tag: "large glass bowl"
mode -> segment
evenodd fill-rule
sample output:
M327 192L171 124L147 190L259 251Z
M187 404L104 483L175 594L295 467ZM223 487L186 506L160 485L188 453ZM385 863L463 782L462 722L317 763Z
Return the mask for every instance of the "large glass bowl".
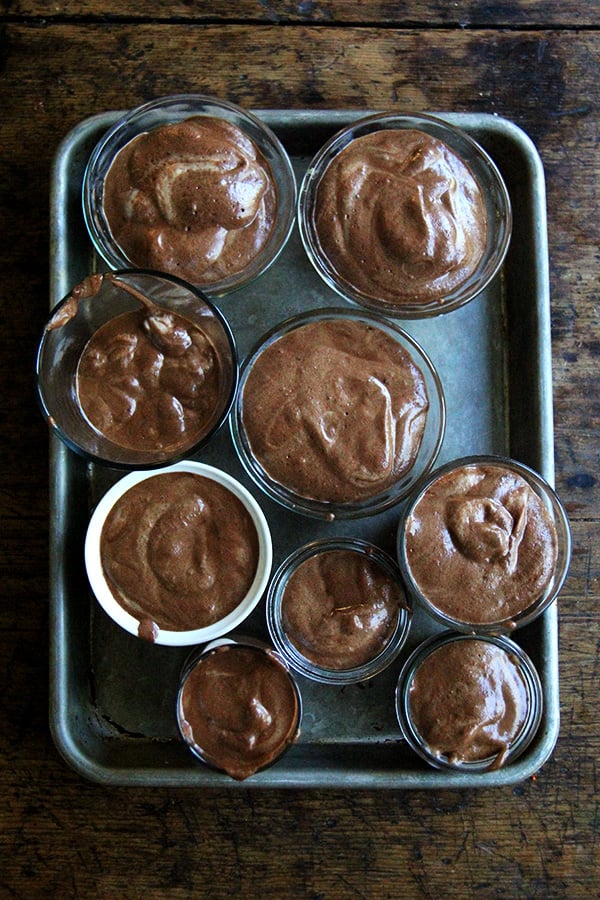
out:
M244 363L240 377L240 384L230 422L233 440L240 459L248 474L269 497L289 509L311 517L327 520L357 518L378 513L396 504L409 492L416 481L427 473L435 463L444 436L446 419L444 391L438 374L431 360L421 346L394 322L376 314L350 309L331 308L310 311L290 318L266 334ZM245 387L256 360L278 340L307 325L337 320L357 322L381 330L407 352L423 377L428 395L429 404L424 432L414 464L390 484L378 492L358 500L338 501L301 495L297 490L277 480L269 473L254 453L244 423Z

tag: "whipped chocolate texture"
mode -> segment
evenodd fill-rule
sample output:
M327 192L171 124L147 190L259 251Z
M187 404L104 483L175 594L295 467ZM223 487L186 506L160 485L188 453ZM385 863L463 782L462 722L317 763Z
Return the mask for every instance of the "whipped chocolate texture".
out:
M404 604L404 595L399 583L376 561L357 551L342 549L333 549L320 552L302 562L289 578L284 589L281 608L282 626L289 640L304 657L322 669L346 670L366 664L379 655L389 642L397 623L400 609Z
M221 398L222 368L217 351L208 337L202 330L183 317L155 305L134 289L135 296L141 301L140 309L118 315L99 328L84 347L76 372L76 393L81 410L94 429L115 444L131 450L182 451L196 444L215 425ZM115 278L112 282L129 291L129 286Z
M467 164L445 143L419 130L389 129L354 138L328 165L319 184L315 201L314 222L321 250L341 278L368 297L393 305L422 304L439 301L466 281L476 269L485 251L488 227L485 201L480 188Z
M178 276L196 285L211 285L244 270L266 246L274 226L277 213L277 189L269 166L252 140L232 123L214 117L195 116L178 123L164 125L138 135L117 154L106 176L103 191L103 208L112 235L133 265L161 270Z
M219 647L202 656L185 679L181 693L178 713L181 731L186 741L205 762L239 780L243 780L277 759L299 735L300 702L293 681L283 664L272 653L244 645L231 644Z
M255 358L243 389L242 420L252 454L271 479L303 497L333 503L358 501L382 493L412 468L419 450L426 422L428 399L423 375L406 350L382 329L347 317L317 321L298 326L269 345Z
M553 518L540 498L520 475L499 465L465 465L443 475L430 485L408 516L405 535L407 560L411 574L421 594L439 611L459 621L476 625L507 621L528 608L542 595L552 578L557 558L557 534Z
M117 602L140 622L139 635L152 641L157 630L186 631L202 628L222 619L242 602L253 582L258 565L259 551L257 530L250 515L239 499L225 487L209 478L193 473L178 471L159 474L146 479L131 488L117 501L107 517L101 535L101 560L106 581Z
M467 639L444 644L424 659L417 669L409 689L409 707L413 725L430 753L437 757L444 757L452 764L492 759L491 767L499 767L520 733L528 715L528 691L517 660L497 645L475 639Z

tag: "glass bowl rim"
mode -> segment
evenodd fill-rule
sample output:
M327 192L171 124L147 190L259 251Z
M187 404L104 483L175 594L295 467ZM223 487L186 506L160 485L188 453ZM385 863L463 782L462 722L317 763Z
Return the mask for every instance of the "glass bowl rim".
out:
M572 551L572 537L569 521L564 505L555 490L541 474L526 464L507 456L499 454L473 454L450 460L431 471L417 483L405 503L397 528L396 549L398 562L407 590L430 617L447 628L468 634L509 635L533 621L545 612L557 598L567 577ZM557 533L558 557L551 583L534 602L514 616L491 622L467 622L444 613L423 594L415 582L406 554L406 526L412 512L430 487L440 478L453 471L480 464L501 469L508 469L521 476L544 503L546 509L550 509Z
M410 597L406 591L398 565L392 556L372 542L359 538L344 536L316 538L296 548L282 561L270 580L266 601L266 615L268 631L274 646L285 659L290 667L303 676L319 683L337 685L352 684L366 681L378 675L391 665L401 652L406 642L412 620L412 609ZM375 657L359 665L342 669L334 669L316 664L303 655L287 637L281 619L281 606L287 581L302 563L321 554L338 550L348 550L375 561L400 587L405 604L400 606L396 623L388 642Z
M430 356L421 344L394 320L374 311L352 307L345 308L328 306L303 311L292 315L266 331L253 346L240 366L239 386L229 422L233 443L244 470L269 498L286 508L313 518L329 521L355 519L380 513L396 505L405 498L416 481L432 470L441 449L446 429L446 399L440 375ZM403 486L398 490L398 480L379 493L360 501L335 502L304 497L273 480L255 459L246 445L245 430L242 423L242 412L244 388L253 364L260 354L281 337L307 324L336 319L349 319L377 327L399 342L426 380L429 404L428 420L435 402L434 414L439 420L437 430L429 456L416 478L411 476L420 459L423 441L413 465L400 480ZM434 387L434 397L431 396L430 386Z
M462 633L449 629L431 635L415 647L403 664L397 681L394 698L396 715L401 734L413 751L434 768L466 772L488 772L496 768L499 754L483 759L452 762L442 755L438 756L429 749L412 721L408 696L411 683L421 663L442 647L457 641L479 641L497 646L510 656L517 657L518 667L527 691L528 701L527 717L499 767L503 767L518 758L533 741L541 723L544 704L542 683L537 669L529 655L521 646L506 635L479 633Z
M508 189L498 166L481 144L463 129L437 114L382 111L362 116L337 131L320 148L313 157L301 181L297 201L297 217L299 234L308 259L326 284L349 302L394 318L405 319L426 319L449 313L471 302L488 287L500 270L506 257L511 239L513 222L512 206ZM380 130L419 128L423 130L430 129L434 137L444 141L443 133L450 147L462 158L459 147L462 143L488 173L500 203L502 223L499 243L491 250L488 246L478 266L470 276L447 295L422 303L392 303L374 298L355 288L324 259L311 220L310 209L326 166L355 139ZM486 197L489 192L475 172L472 172ZM497 217L494 218L494 233L498 227ZM471 159L464 160L472 170Z

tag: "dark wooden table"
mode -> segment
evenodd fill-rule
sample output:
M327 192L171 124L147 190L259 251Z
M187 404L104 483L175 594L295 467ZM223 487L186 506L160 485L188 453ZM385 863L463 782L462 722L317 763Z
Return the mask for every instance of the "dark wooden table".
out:
M600 488L598 460L600 309L599 277L598 118L600 71L599 9L595 0L518 0L509 4L327 0L292 3L269 0L144 0L0 0L0 165L2 350L0 354L3 463L0 472L2 591L0 610L0 897L315 897L599 897L600 851L597 760L600 754L599 553ZM556 484L570 514L574 540L572 568L560 599L561 733L554 753L535 778L515 787L485 790L392 792L133 789L87 784L60 759L48 731L48 434L34 401L34 351L48 310L48 192L51 160L62 137L89 113L134 106L157 96L188 91L215 94L249 107L485 111L511 118L534 139L544 162L547 180L552 303Z

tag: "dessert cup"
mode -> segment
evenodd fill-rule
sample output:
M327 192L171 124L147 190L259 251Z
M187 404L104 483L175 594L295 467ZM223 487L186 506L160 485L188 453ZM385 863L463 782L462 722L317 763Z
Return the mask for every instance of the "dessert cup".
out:
M298 202L298 221L301 238L309 260L327 285L349 301L390 316L407 319L432 317L461 307L479 294L498 273L508 249L512 227L510 198L498 168L482 147L463 131L436 116L383 113L365 117L340 131L324 144L311 161L300 187ZM429 265L441 245L448 243L445 254L456 249L463 254L463 239L455 202L446 199L457 183L456 174L449 175L445 191L440 186L440 174L436 162L424 167L433 187L421 181L423 174L414 175L382 161L381 150L377 149L371 174L367 165L352 167L349 186L336 188L336 202L344 207L327 217L327 227L334 223L341 255L334 254L318 222L320 192L331 165L339 162L341 154L357 147L356 141L380 139L385 132L418 132L444 144L465 168L465 179L473 179L481 194L485 211L485 240L478 238L477 262L465 269L464 276L451 276L452 268L442 269L423 296L418 296L416 286L425 264ZM408 222L394 221L399 214L412 216L417 208L423 216L413 225L416 246L408 248ZM360 250L353 242L363 216L369 238ZM368 278L364 275L381 239L381 258ZM443 222L435 233L431 224L440 214ZM382 274L389 265L391 274L384 283ZM475 236L482 229L470 228ZM472 195L470 182L466 194Z
M231 328L220 310L199 290L175 277L160 273L137 270L124 270L104 275L91 276L71 291L54 309L39 344L36 367L38 396L43 414L50 428L70 448L86 459L119 468L141 468L165 465L199 451L226 421L233 402L238 380L237 350ZM118 443L93 424L83 410L78 393L78 367L86 347L99 330L123 315L144 309L136 294L142 296L158 313L180 317L204 335L211 346L218 365L217 396L202 425L191 432L174 430L172 441L155 442L150 438L135 446ZM157 391L149 400L155 410L162 399ZM128 394L118 385L117 395L123 398Z
M299 738L302 713L302 701L299 688L286 663L274 649L254 639L236 634L216 640L193 652L184 665L176 705L176 717L181 736L192 753L207 766L224 772L239 782L276 763ZM206 681L202 678L208 672Z
M542 717L543 697L539 676L531 660L518 644L503 636L457 634L445 631L428 639L418 646L404 664L398 680L395 697L397 718L402 734L413 751L434 768L459 770L465 772L489 772L506 765L522 754L534 738ZM472 671L457 671L453 662L448 661L443 679L434 680L429 686L430 695L418 700L429 709L418 728L419 708L412 693L415 689L415 678L428 674L426 667L436 654L443 664L448 651L454 652L457 647L476 654L476 664ZM446 719L446 729L436 716L438 712Z
M107 265L113 269L136 267L165 268L147 260L130 258L114 238L105 210L105 181L115 157L133 140L163 126L175 125L195 117L209 117L223 121L238 128L246 138L251 140L264 161L276 194L274 220L268 239L241 269L207 277L185 278L212 295L220 296L245 286L266 270L276 259L285 245L294 224L296 200L296 182L289 157L284 147L269 127L253 114L230 102L201 94L183 94L159 98L136 108L121 116L96 145L90 157L84 176L82 198L85 222L94 247ZM246 186L242 185L238 198L247 196ZM172 273L177 275L177 259L175 254ZM191 168L187 158L181 168ZM219 226L224 227L219 217Z
M507 634L532 622L555 601L567 575L571 553L571 534L566 512L556 493L540 475L522 463L501 456L481 455L461 458L438 468L417 486L404 507L397 534L398 560L405 584L414 602L445 627L464 632ZM469 486L486 474L497 480L506 479L508 487L504 496L488 496L477 487L454 489L455 478L468 479ZM523 508L521 496L526 486L531 492L531 512ZM435 572L435 586L431 589L432 580L425 572ZM539 536L532 535L534 524L539 521ZM462 572L453 568L455 562L464 564ZM425 575L417 575L415 570L420 564ZM445 508L439 498L445 496L449 493ZM436 526L432 537L424 530ZM461 509L465 512L459 522L457 514Z
M378 513L394 505L406 495L418 479L428 472L435 462L443 439L445 427L445 400L441 381L433 364L421 346L395 323L384 317L354 309L332 308L307 312L290 318L266 334L246 359L241 372L239 389L230 421L233 440L240 459L248 474L268 496L290 509L312 517L328 520L357 518ZM256 364L281 339L300 334L304 327L356 324L378 331L403 353L403 366L406 360L419 372L426 390L428 402L424 429L414 461L396 477L383 484L375 483L368 496L340 500L330 496L314 496L270 473L262 460L257 457L249 438L245 421L247 405L245 391ZM346 415L354 415L356 427L365 431L366 425L360 419L356 406L340 407L336 399L326 401L333 405L327 416L341 422L337 433L341 436L340 453L344 453L344 442L356 439L353 431L345 430ZM331 374L331 388L342 395L354 379L337 371ZM365 376L361 361L359 377L368 380L373 391L380 380ZM286 398L292 403L298 401L300 412L307 397L303 392L302 396ZM312 469L307 468L306 478L313 478ZM286 427L285 434L294 437L293 431ZM309 427L302 422L298 427L304 429ZM285 363L280 370L285 374Z
M383 672L397 657L405 643L411 622L411 608L406 600L398 568L389 556L372 544L359 539L340 538L315 541L297 549L281 564L270 582L267 598L267 624L273 644L295 670L309 679L326 684L342 685L365 681ZM290 635L285 612L286 594L290 580L302 567L331 554L356 555L357 565L364 565L372 578L372 584L377 579L371 615L342 616L337 636L328 623L336 610L329 610L330 601L335 605L335 585L326 586L324 590L332 592L331 596L315 593L310 596L311 608L307 618L312 630L301 635L301 641ZM399 601L395 618L383 633L381 623L381 603L375 605L381 596L384 580L397 595ZM352 641L354 635L359 643L359 654L340 648L340 663L335 665L329 660L333 644L343 640ZM361 604L368 608L368 598L364 582L357 586L355 595L345 590L343 602L353 604L359 596ZM378 637L367 643L365 636L372 622ZM328 620L326 628L318 624L320 611ZM352 664L346 663L354 656L357 661Z
M85 538L85 565L92 592L103 609L116 624L131 634L154 643L170 646L185 646L203 643L224 635L240 625L253 611L261 599L268 583L272 562L272 543L268 523L259 505L247 489L226 472L199 462L187 460L159 470L130 472L113 485L99 501L90 519ZM257 564L249 588L239 603L223 617L209 624L184 630L173 630L157 627L148 614L140 612L135 615L117 600L110 586L103 561L102 544L103 530L108 517L115 506L128 492L148 480L174 473L188 473L216 483L226 490L242 505L256 530L257 548ZM168 572L161 573L160 567L154 563L153 576L168 579ZM204 557L194 560L201 573ZM202 595L203 587L198 577L198 594ZM173 589L173 601L177 603L177 591ZM220 527L227 527L227 521L220 521ZM169 532L162 538L169 540ZM175 533L173 541L178 540Z

